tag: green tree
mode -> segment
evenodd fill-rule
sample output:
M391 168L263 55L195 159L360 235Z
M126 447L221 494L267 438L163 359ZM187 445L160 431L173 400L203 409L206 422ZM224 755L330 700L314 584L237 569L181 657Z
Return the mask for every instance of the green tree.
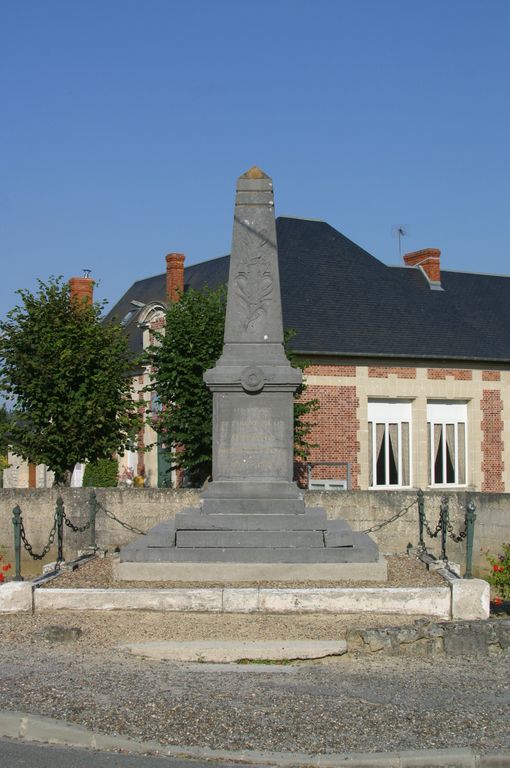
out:
M186 470L192 484L200 484L211 474L212 462L212 395L203 382L203 371L214 366L222 351L226 303L226 289L221 287L216 290L205 289L200 292L191 289L182 295L179 302L171 303L167 311L165 333L156 334L156 344L149 349L147 362L153 372L151 386L163 407L155 414L148 415L150 422L171 454L172 467ZM304 399L305 387L304 383L296 392L294 433L296 457L305 459L310 447L307 440L312 424L310 415L318 406L317 401ZM303 368L304 364L285 349L293 365ZM290 330L286 335L286 346L294 334Z
M45 464L55 473L55 485L68 485L75 463L109 457L129 446L139 427L140 418L132 398L127 344L119 326L101 322L102 304L81 302L71 297L69 287L61 278L50 278L47 283L40 281L36 293L25 290L18 291L21 301L0 324L0 388L13 403L12 418L6 435L13 451L32 463Z
M11 419L9 412L3 404L0 408L0 457L7 457L8 449L8 441L7 434L9 426Z
M3 487L3 471L8 468L8 442L7 433L10 420L10 415L4 404L0 408L0 487Z

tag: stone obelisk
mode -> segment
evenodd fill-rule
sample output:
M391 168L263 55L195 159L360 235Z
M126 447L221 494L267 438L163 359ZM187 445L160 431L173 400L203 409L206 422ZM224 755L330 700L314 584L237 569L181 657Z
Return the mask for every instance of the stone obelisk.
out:
M144 563L150 578L206 580L262 580L359 578L361 563L363 578L385 578L386 565L379 557L378 548L367 535L354 533L344 520L329 520L322 506L305 509L303 493L293 481L293 396L301 381L301 372L290 365L284 350L278 258L272 180L256 166L238 179L236 195L223 353L214 368L206 371L203 378L213 394L213 479L201 495L200 506L177 513L174 519L155 526L148 534L121 549L118 578L140 578L139 563Z
M259 169L254 167L238 179L237 185L223 352L215 367L205 372L204 380L213 393L213 480L203 495L203 512L272 514L279 513L304 513L302 494L293 481L293 396L301 381L301 371L292 367L286 357L283 345L283 329L272 180Z

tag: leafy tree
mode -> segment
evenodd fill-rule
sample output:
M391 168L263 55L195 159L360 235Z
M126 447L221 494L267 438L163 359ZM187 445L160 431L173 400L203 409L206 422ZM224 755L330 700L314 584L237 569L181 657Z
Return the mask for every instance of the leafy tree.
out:
M21 301L0 324L0 388L13 403L12 419L6 434L13 451L34 464L45 464L54 472L56 485L68 484L75 463L110 457L116 450L121 454L136 432L140 420L131 393L127 344L119 326L101 323L102 304L81 302L71 297L69 287L61 278L50 278L47 283L40 281L36 293L25 290L18 291Z
M9 411L6 408L4 404L0 408L0 457L7 457L8 449L8 444L9 446L7 435L8 429L11 419Z
M213 291L206 288L201 292L190 289L168 307L164 334L156 334L157 343L149 349L149 361L152 371L152 384L163 407L156 416L151 417L152 425L170 452L172 446L178 446L178 450L172 453L172 467L186 470L192 483L201 483L211 472L212 450L212 395L203 382L203 374L206 369L214 366L222 351L226 301L226 290L222 288Z
M9 467L8 459L8 446L7 431L11 416L3 404L0 408L0 487L3 487L3 471Z
M149 349L148 364L153 372L151 386L163 407L157 414L149 417L152 425L171 454L172 466L186 471L192 484L200 484L211 474L212 460L212 395L203 382L203 371L214 366L222 351L226 303L226 289L221 287L215 290L206 289L200 292L192 289L181 295L179 302L171 303L167 311L165 333L156 334L156 344ZM306 440L312 425L309 415L318 407L317 401L304 399L306 385L302 384L296 393L294 434L296 456L304 460L311 447ZM292 365L303 368L304 364L285 348ZM289 330L286 334L286 345L295 333Z

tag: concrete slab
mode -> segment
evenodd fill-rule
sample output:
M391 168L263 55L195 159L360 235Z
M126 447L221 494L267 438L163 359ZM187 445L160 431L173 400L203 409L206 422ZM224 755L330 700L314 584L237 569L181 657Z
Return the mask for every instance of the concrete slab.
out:
M348 614L365 613L430 616L448 619L451 609L449 588L305 588L301 589L231 588L218 588L180 589L40 589L34 591L34 610L142 610L194 612L253 613L329 613Z
M262 660L273 661L307 659L314 659L342 655L348 650L345 640L329 641L233 641L190 641L184 642L168 641L122 644L119 649L142 657L159 660L187 662L231 663L246 660L260 661Z
M0 613L9 613L32 612L33 607L32 600L32 586L31 582L8 582L0 585Z
M450 611L450 596L448 587L424 588L359 588L292 589L260 589L258 611L270 613L288 613L292 612L309 613L369 613L430 616L448 618Z
M490 614L490 587L488 583L481 579L452 579L450 583L452 592L451 607L451 619L488 619Z
M279 582L330 581L387 581L387 562L383 557L374 562L362 563L214 563L172 562L121 562L115 560L113 566L114 577L118 580L147 582L154 581L217 582L229 583L242 582Z
M38 611L51 610L136 610L220 612L222 608L222 590L212 588L202 589L57 589L35 589L34 596L34 610Z

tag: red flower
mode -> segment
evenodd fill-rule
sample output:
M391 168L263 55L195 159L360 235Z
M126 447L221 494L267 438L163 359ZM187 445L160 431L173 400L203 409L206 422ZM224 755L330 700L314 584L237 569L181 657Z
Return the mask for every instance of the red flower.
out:
M4 582L4 578L5 578L3 573L0 573L0 583Z
M4 572L9 570L10 566L11 568L10 564L9 564L2 566L2 569Z
M494 605L501 605L503 602L502 598L496 597L493 601Z

